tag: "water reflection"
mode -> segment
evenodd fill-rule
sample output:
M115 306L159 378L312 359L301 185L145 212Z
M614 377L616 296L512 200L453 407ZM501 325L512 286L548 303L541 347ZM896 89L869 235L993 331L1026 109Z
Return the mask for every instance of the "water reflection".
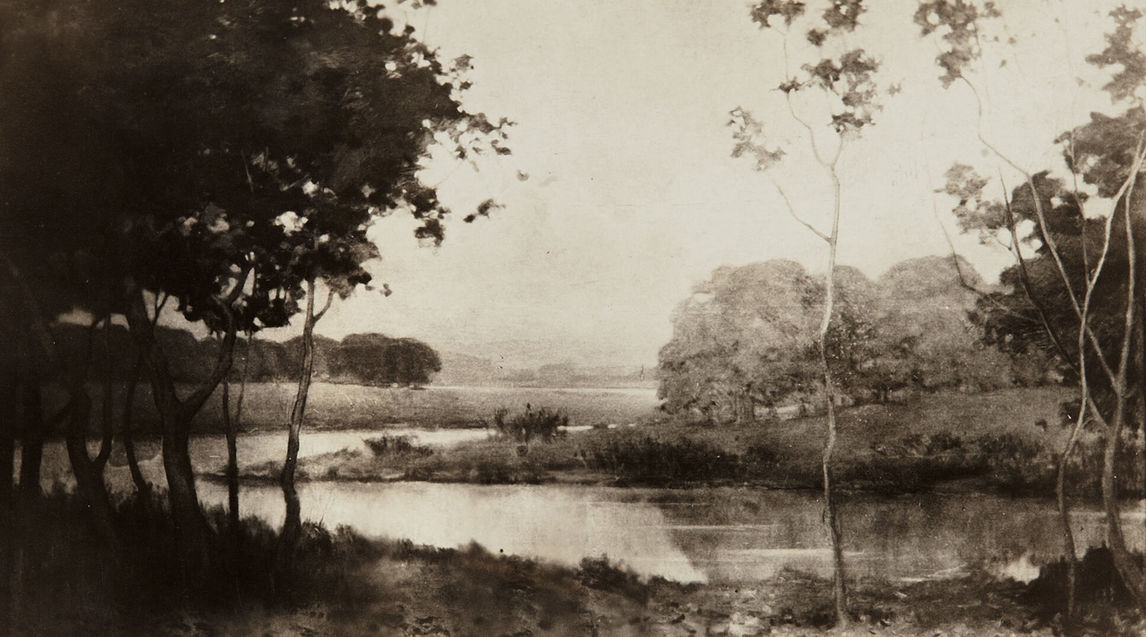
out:
M311 483L301 488L304 516L331 526L346 524L369 536L404 538L434 546L457 547L475 541L494 552L523 555L574 565L584 557L609 556L641 573L683 581L750 582L770 578L786 567L829 576L831 563L818 494L806 492L765 492L749 489L641 490L568 486L487 486L426 483L357 484ZM902 498L851 497L842 505L849 575L906 580L953 577L975 568L1018 579L1030 579L1040 565L1062 554L1056 511L1050 502L982 496L929 494ZM256 515L272 524L282 523L282 496L274 486L244 489L244 515ZM1100 546L1104 537L1103 518L1099 511L1084 511L1074 517L1078 546ZM1125 531L1132 547L1144 545L1141 507L1125 514ZM200 491L205 503L220 504L226 500L223 486L205 483Z
M529 556L576 566L584 557L605 555L632 565L639 572L685 582L705 581L706 575L692 566L690 560L672 540L664 515L656 506L617 506L594 498L594 489L559 488L539 486L483 486L425 483L362 484L358 483L308 483L299 487L304 518L330 526L347 525L368 536L412 539L415 543L457 548L475 541L492 552ZM273 524L281 524L284 514L283 498L278 488L261 486L243 489L243 515L253 515ZM223 485L207 483L200 488L201 499L208 504L222 504L227 498Z

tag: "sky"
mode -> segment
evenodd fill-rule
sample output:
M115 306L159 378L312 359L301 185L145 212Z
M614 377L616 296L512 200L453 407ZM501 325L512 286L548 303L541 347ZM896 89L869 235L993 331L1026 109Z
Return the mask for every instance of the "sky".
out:
M796 259L813 271L825 271L826 245L788 215L771 179L781 183L802 216L826 229L832 203L827 177L810 159L806 134L789 116L777 87L785 73L781 35L752 23L744 0L439 0L437 7L398 10L443 57L473 56L472 89L464 96L468 109L511 119L511 156L473 168L439 158L427 167L424 178L439 187L442 200L458 212L440 248L420 247L412 236L414 221L395 214L371 229L384 255L370 270L393 290L391 297L362 293L333 307L316 331L334 337L369 331L419 338L443 351L473 354L518 367L567 361L587 365L655 365L658 349L671 338L670 312L717 267L780 258ZM912 20L915 0L879 0L846 44L865 47L882 60L880 82L899 85L865 136L847 145L840 163L843 196L839 260L875 277L902 259L950 252L939 223L957 235L948 200L933 194L953 161L968 163L1015 186L1021 177L978 143L976 102L967 87L939 85L935 42L922 40ZM1004 18L983 36L999 35L973 75L984 99L984 134L1015 161L1033 171L1062 165L1053 137L1096 110L1112 112L1096 72L1082 61L1085 54L1099 50L1110 23L1105 2L1001 1ZM752 111L788 155L775 173L760 174L745 159L733 159L729 111L740 105ZM1010 258L1002 249L982 247L974 237L954 236L956 247L990 280ZM504 205L489 218L463 225L459 217L488 196ZM797 32L790 44L793 65L810 54ZM814 102L797 104L813 113Z

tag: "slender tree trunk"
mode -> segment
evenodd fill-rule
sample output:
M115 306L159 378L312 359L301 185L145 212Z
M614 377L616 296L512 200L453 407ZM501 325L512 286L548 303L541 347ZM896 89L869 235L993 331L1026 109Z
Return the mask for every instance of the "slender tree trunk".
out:
M231 527L236 533L239 528L240 519L239 496L240 491L239 480L239 471L237 449L237 436L240 429L246 388L250 365L251 350L253 346L253 332L248 332L242 372L241 371L239 392L233 417L230 410L230 390L228 381L224 378L223 393L223 405L227 439L228 460L226 474L228 485L228 510Z
M15 433L11 409L3 408L0 414L0 510L7 512L11 510L14 502L15 490L14 486L15 458ZM10 397L15 393L15 382L5 382L3 388L4 393Z
M17 506L17 524L10 589L10 613L12 625L18 626L21 614L24 584L37 567L36 561L27 559L26 548L32 545L37 526L32 519L38 515L38 506L42 493L40 481L43 443L46 433L46 424L43 417L42 390L39 376L31 371L22 386L23 422L21 441L20 491Z
M1137 253L1130 204L1133 191L1133 180L1131 186L1125 197L1124 208L1125 212L1128 266L1124 329L1117 373L1113 388L1116 401L1113 415L1107 427L1102 477L1101 481L1104 507L1107 520L1107 540L1111 550L1115 566L1127 587L1140 607L1146 607L1146 575L1141 564L1131 556L1126 546L1121 527L1121 516L1118 502L1115 464L1120 444L1129 400L1127 378L1136 322L1144 319L1136 315L1137 265Z
M1078 417L1070 433L1069 438L1060 456L1057 469L1055 493L1060 516L1064 556L1067 562L1067 596L1064 615L1064 623L1068 625L1073 621L1076 595L1077 565L1078 561L1069 505L1066 492L1066 474L1083 422L1088 397L1084 390Z
M850 622L848 614L844 558L842 544L842 528L834 496L832 474L832 462L838 433L837 426L834 383L828 357L828 339L834 308L834 273L839 232L841 186L833 164L830 170L833 185L834 201L832 228L828 239L829 253L828 257L823 314L818 336L818 349L824 383L827 434L822 454L822 468L825 505L825 517L830 532L833 563L833 587L837 628L846 628Z
M1115 467L1115 461L1119 447L1124 418L1124 402L1120 401L1107 428L1101 482L1104 511L1107 521L1107 542L1111 550L1115 567L1130 592L1140 604L1146 597L1146 579L1141 566L1131 556L1127 548L1121 526L1121 514L1118 500Z
M32 503L42 495L40 479L43 446L45 435L45 423L43 417L41 380L36 375L30 374L23 384L22 391L23 416L24 420L21 441L20 490L22 501Z
M227 463L225 473L228 490L228 526L233 533L238 531L240 518L237 449L237 427L231 415L230 384L229 380L225 379L222 383L222 393L221 397L223 418L225 428L227 452Z
M14 438L10 410L2 409L0 415L0 517L0 596L0 634L5 635L11 634L13 619L12 604L14 588L17 579L16 556L18 539L17 534L16 501L13 485L14 463ZM14 393L15 382L4 382L4 392L10 395Z
M150 484L143 475L140 468L136 452L134 436L134 404L143 362L143 356L139 356L133 368L126 390L121 425L121 440L124 450L130 474L137 493L144 499L152 493Z
M301 431L305 416L305 411L314 365L314 342L313 333L316 320L314 303L315 285L314 280L307 280L307 296L302 343L303 350L302 363L296 397L291 410L286 457L280 479L286 507L286 513L281 540L282 544L283 557L288 560L295 547L301 528L301 508L295 482Z

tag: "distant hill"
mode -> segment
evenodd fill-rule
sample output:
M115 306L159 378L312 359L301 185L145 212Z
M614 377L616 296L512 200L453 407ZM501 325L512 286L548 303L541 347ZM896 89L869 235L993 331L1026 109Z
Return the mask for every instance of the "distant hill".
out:
M589 366L568 362L542 365L535 367L511 367L497 364L488 359L470 355L446 352L442 356L442 369L433 382L438 385L479 386L486 385L508 385L526 387L645 387L652 388L656 386L653 366Z

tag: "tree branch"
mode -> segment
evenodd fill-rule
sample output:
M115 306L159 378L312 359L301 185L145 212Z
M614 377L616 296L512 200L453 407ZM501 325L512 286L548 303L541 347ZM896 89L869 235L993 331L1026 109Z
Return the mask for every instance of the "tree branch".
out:
M332 287L328 289L327 297L321 310L314 315L313 322L318 322L330 308L332 304L335 293L334 289Z
M772 183L782 198L790 215L794 219L822 240L826 242L830 242L830 237L825 233L818 229L798 215L790 199L783 188L775 178L771 178Z

